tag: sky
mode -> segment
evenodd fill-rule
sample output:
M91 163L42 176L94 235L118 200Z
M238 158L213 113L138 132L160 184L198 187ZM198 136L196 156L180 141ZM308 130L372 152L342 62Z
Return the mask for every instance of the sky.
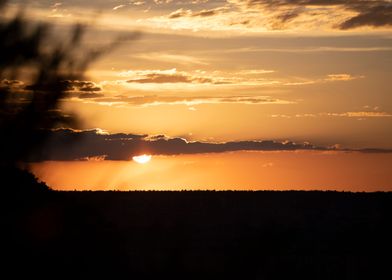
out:
M52 180L52 184L66 188L76 185L93 188L94 179L84 171L81 182L68 179L53 181L43 169L59 172L71 164L90 164L91 168L111 167L111 174L115 174L117 164L132 170L132 157L141 154L153 154L151 162L143 165L144 177L130 177L120 182L108 178L106 186L113 188L129 185L150 188L158 183L151 179L167 163L171 171L159 177L164 188L179 187L174 174L188 174L184 184L193 188L209 185L213 188L240 188L244 189L285 188L289 185L299 189L319 188L331 189L364 190L364 181L371 190L392 190L392 181L387 168L392 162L392 94L391 90L392 64L392 0L234 0L222 1L200 0L145 0L88 1L72 0L68 1L29 1L24 11L31 20L51 23L59 40L76 21L88 25L85 45L91 48L110 43L120 36L135 34L134 38L124 42L89 68L83 81L69 81L68 93L62 104L64 114L76 113L83 122L76 127L54 131L52 139L39 158L36 171L43 180ZM308 171L311 165L329 172L332 179L313 180ZM17 11L23 1L10 1L9 12ZM210 166L217 160L227 163L219 170ZM75 138L79 139L65 148L58 143ZM343 173L338 167L343 161L351 171ZM229 170L232 175L230 181L219 179ZM183 162L197 162L196 166L188 165L184 172ZM283 173L291 180L282 180Z

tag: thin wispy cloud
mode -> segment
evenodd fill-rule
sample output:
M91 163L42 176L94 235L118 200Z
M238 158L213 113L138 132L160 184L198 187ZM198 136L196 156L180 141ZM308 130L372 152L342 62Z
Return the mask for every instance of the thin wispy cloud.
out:
M226 96L222 97L206 96L195 96L191 97L177 96L138 96L134 97L122 96L115 96L117 97L101 98L96 98L93 102L104 105L112 103L116 103L120 105L125 105L125 104L137 106L147 106L170 105L180 105L193 106L205 104L237 104L260 105L281 104L279 105L293 104L296 102L292 101L273 98L266 96ZM197 110L194 107L190 110Z
M113 7L114 12L116 10L118 10L125 7L125 5L120 5Z
M221 50L215 52L232 53L261 53L265 52L280 53L335 53L343 52L341 53L372 52L392 52L392 47L385 46L363 47L358 47L351 46L353 47L333 46L314 46L312 47L306 46L286 48L279 45L274 48L260 48L252 47L236 48Z
M170 91L181 97L183 92L191 92L196 93L199 91L199 97L204 92L210 91L214 88L228 90L226 89L241 90L254 89L255 87L272 89L285 88L296 88L310 85L331 83L354 82L359 79L365 78L365 75L354 75L346 73L332 74L328 74L323 76L309 77L298 77L282 74L279 71L267 69L246 69L234 71L223 71L219 70L211 71L200 70L186 71L173 68L169 69L130 70L118 72L114 71L108 73L114 78L111 80L102 80L100 84L106 92L112 95L119 91L128 91L135 90L145 92L149 95L152 93L163 93Z
M357 79L364 78L364 76L353 76L350 74L329 74L325 80L328 81L349 81Z
M347 112L333 112L311 113L304 113L291 115L285 114L272 114L271 117L274 118L306 118L327 117L338 117L363 119L370 118L390 118L392 117L392 113L385 112L379 111L349 111Z
M278 80L264 77L264 74L274 73L273 70L256 69L242 70L235 72L210 71L196 70L191 72L187 71L182 71L172 68L173 69L155 70L130 70L119 73L119 77L127 77L126 82L132 84L175 84L179 83L188 84L200 84L223 85L272 85L281 83Z
M132 55L132 57L151 61L162 62L173 64L188 65L192 64L197 65L209 65L209 63L202 59L190 55L180 54L171 53L153 52L145 52L147 53L143 53Z
M187 10L181 8L171 13L168 17L171 19L185 17L207 17L214 16L219 14L224 13L230 9L227 7L217 7L219 8L209 9L205 9L198 11L193 11L189 9Z
M386 118L392 117L392 115L391 113L383 112L361 111L357 111L359 112L353 112L333 113L321 113L322 116L339 117L362 118Z

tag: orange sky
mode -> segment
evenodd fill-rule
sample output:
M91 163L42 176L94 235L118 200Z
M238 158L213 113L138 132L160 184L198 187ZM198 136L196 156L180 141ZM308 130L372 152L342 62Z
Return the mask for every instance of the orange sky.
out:
M92 2L79 0L56 2L44 0L27 2L26 16L34 21L46 21L52 25L59 41L77 21L89 26L84 42L87 47L92 48L110 43L117 37L138 32L138 39L127 41L93 65L86 74L84 81L75 81L68 97L63 100L62 109L65 114L76 113L83 122L76 129L84 130L96 128L109 134L116 133L140 134L215 143L250 140L293 141L297 143L309 142L316 146L355 149L373 148L380 149L392 149L392 99L391 91L392 59L391 0L359 1L303 1L231 0L171 1L167 0L115 1L97 0ZM316 188L363 190L391 188L392 179L386 169L391 154L375 154L355 153L330 155L317 152L298 152L258 153L239 152L220 154L186 155L167 157L153 156L152 162L143 167L131 162L69 162L41 163L33 166L36 173L54 186L69 187L76 184L82 188L101 186L107 188L129 185L148 188L160 185L159 179L163 187L198 187L202 186L252 188ZM15 12L23 1L13 0L9 6L9 13ZM80 175L76 178L66 175L72 169ZM97 177L102 171L106 178ZM180 178L175 174L189 174ZM223 162L221 166L214 162Z
M392 174L389 169L392 164L392 154L370 154L351 152L342 152L299 151L295 152L238 152L173 156L154 156L149 163L139 164L133 161L89 161L67 162L48 162L32 164L32 169L39 178L58 190L153 190L181 190L185 189L234 190L288 190L292 189L303 190L378 191L392 191Z
M113 132L159 134L196 140L222 141L263 139L309 141L318 145L340 145L351 148L358 147L392 148L392 99L390 83L392 58L391 22L384 20L380 11L390 9L390 0L362 1L320 1L316 5L309 1L265 1L224 0L188 1L145 0L141 1L114 1L98 0L93 3L80 0L61 2L43 0L28 2L27 16L34 20L45 21L54 24L58 40L76 21L90 25L84 44L90 47L107 44L118 36L140 32L139 39L125 42L115 51L108 54L90 68L85 78L92 83L87 87L74 89L74 94L63 103L65 111L77 112L83 121L83 128L98 128ZM13 0L10 6L14 11L21 1Z

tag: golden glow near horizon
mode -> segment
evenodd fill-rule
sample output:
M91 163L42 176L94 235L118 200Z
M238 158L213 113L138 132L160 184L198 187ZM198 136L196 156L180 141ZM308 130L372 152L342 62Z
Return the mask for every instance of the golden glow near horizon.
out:
M140 164L145 164L149 162L151 160L152 156L150 155L142 154L144 155L134 156L133 155L132 160Z
M373 154L352 152L310 151L262 152L243 152L170 156L155 156L154 160L145 165L122 161L83 161L61 162L45 162L32 164L32 170L39 178L57 190L72 190L76 188L82 190L199 190L313 190L364 191L392 191L392 174L389 169L392 164L392 154L377 153Z

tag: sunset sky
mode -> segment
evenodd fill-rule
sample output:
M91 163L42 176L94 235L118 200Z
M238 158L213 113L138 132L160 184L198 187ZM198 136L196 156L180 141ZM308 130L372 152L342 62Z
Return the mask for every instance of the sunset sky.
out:
M52 23L58 39L77 22L89 25L84 43L91 48L110 43L120 36L137 33L134 39L125 42L90 67L83 81L70 81L69 91L62 104L63 114L76 113L83 122L77 127L54 131L52 141L33 167L37 175L55 188L69 189L151 189L155 186L159 189L291 189L392 190L392 128L392 0L234 0L222 1L200 0L145 0L47 1L29 1L24 11L30 20ZM143 154L152 155L150 162L142 164L132 161L132 157ZM25 1L10 1L8 12L12 15ZM82 140L67 147L60 146L62 140L77 137ZM107 174L104 179L96 178L98 174ZM69 178L69 172L80 175Z

